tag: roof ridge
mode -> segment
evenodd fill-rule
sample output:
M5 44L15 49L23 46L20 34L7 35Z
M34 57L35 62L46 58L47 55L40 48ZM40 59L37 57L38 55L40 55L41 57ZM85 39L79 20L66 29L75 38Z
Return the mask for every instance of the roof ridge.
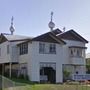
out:
M2 33L1 34L6 35L10 35L12 34L6 33Z

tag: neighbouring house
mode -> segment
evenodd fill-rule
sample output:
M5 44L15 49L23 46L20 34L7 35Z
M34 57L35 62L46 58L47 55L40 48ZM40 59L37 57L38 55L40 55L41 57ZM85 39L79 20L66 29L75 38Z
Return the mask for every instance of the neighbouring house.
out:
M86 56L86 70L89 75L90 73L90 53L87 53Z
M90 65L90 53L87 53L86 56L86 64L89 65Z
M0 35L0 72L4 75L6 72L11 78L13 74L18 76L20 75L24 75L24 76L28 75L28 76L31 81L40 82L45 81L53 83L62 83L65 75L63 74L67 73L69 74L68 76L71 80L73 74L84 74L86 73L86 69L85 64L86 66L85 55L85 51L86 47L85 44L89 42L85 39L83 37L73 30L70 30L62 32L61 30L57 29L53 29L54 25L55 24L51 21L50 20L49 26L51 30L51 31L45 33L38 36L32 38L32 37L23 36L17 35L13 35L13 29L10 29L11 32L12 30L11 34L7 34L3 33ZM12 24L11 25L12 27Z

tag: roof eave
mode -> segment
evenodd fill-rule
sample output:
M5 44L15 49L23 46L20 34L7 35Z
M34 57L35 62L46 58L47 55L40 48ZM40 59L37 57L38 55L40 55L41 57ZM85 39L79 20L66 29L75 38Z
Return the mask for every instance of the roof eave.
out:
M75 35L85 43L88 43L88 41L80 35L77 33L72 29L71 30L72 32L70 33L73 33Z
M66 44L66 42L59 38L55 35L53 35L55 34L51 32L49 35L54 39L61 44L64 44L62 45Z

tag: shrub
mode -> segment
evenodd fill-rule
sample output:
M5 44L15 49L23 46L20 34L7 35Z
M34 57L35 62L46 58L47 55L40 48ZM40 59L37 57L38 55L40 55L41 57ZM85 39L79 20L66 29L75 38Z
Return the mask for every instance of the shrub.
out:
M66 70L64 70L63 73L63 78L65 82L66 80L70 79L70 72Z
M28 75L26 75L20 74L18 78L22 79L29 80L29 79Z

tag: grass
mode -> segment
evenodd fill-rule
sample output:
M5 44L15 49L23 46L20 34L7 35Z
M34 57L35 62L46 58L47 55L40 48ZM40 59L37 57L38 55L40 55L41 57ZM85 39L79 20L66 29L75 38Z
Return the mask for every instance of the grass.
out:
M74 85L69 84L71 85L67 84L34 84L28 80L18 79L13 78L12 80L15 82L16 82L15 85L15 87L11 87L10 86L10 90L12 90L12 88L15 88L13 90L90 90L90 86L86 85L81 85L78 83L79 84L74 83ZM6 90L7 90L7 88L5 89ZM9 90L9 89L8 89L8 90Z
M33 84L31 81L23 79L18 79L20 78L16 79L18 78L11 78L12 81L19 83L31 84Z
M34 85L32 88L32 90L90 90L90 87L89 86L75 85L62 85L58 84L60 85L57 85L53 84L55 85L51 84L47 84L45 85Z
M33 85L28 85L24 86L14 87L14 90L90 90L90 86L76 85L63 85L57 84L59 85L55 84L37 84ZM5 90L7 90L6 88ZM10 88L10 90L11 90L11 89Z

